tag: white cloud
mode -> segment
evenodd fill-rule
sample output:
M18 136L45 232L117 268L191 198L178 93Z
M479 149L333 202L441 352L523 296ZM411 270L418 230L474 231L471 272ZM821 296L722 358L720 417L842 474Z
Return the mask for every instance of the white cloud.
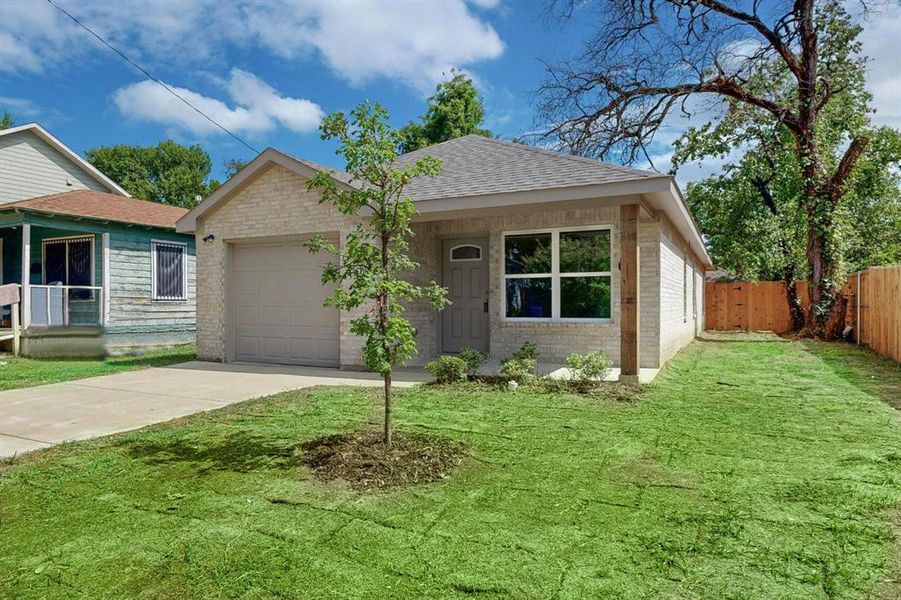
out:
M494 29L474 16L462 0L438 3L417 2L413 3L333 2L310 5L297 3L263 5L248 15L248 26L258 38L259 42L275 54L290 59L315 49L332 69L354 85L378 77L395 78L422 90L429 90L449 69L501 56L505 46Z
M261 50L285 60L306 60L317 55L340 76L355 84L381 77L397 79L422 91L431 88L440 78L442 72L500 56L505 48L496 31L472 12L464 0L447 0L443 2L372 2L361 0L334 2L295 2L290 0L223 2L216 0L174 0L146 3L99 0L89 3L60 0L63 7L133 58L153 64L223 66L228 49ZM99 52L110 52L46 2L5 1L0 26L0 71L39 72L55 66L73 64ZM482 0L480 6L497 2Z
M494 9L501 5L501 0L470 0L471 3L476 6L483 9Z
M7 96L0 96L0 110L9 110L14 112L14 116L19 117L31 117L40 114L40 109L31 101L27 99Z
M308 132L317 128L324 114L319 105L305 99L280 96L277 91L251 73L233 68L227 81L222 82L234 104L230 106L223 101L205 96L188 89L169 85L174 91L227 129L237 133L253 134L269 131L280 125L297 132ZM154 82L147 80L118 89L114 94L113 100L120 112L130 118L172 126L201 135L222 132L219 128Z
M873 95L873 102L877 111L873 118L873 122L878 125L886 125L901 129L901 69L898 64L898 49L901 38L901 5L887 4L875 8L868 19L863 23L864 27L861 37L863 44L863 53L870 57L871 61L868 66L867 85Z
M681 189L685 190L688 183L698 181L722 172L722 167L728 164L735 164L741 157L743 151L733 150L725 156L713 156L705 157L701 160L681 165L676 175L677 182ZM654 166L659 172L668 173L672 166L673 150L650 156Z

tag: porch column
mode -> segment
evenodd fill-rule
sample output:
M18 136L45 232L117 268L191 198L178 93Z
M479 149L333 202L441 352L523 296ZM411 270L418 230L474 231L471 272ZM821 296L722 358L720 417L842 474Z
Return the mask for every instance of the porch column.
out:
M638 222L640 206L635 204L621 206L620 273L620 330L621 342L620 347L621 381L638 382L640 361L639 344L639 267Z
M26 329L30 326L31 314L30 289L30 284L31 246L30 242L31 234L31 228L29 223L23 223L22 230L21 280L22 282L21 297L22 307L21 311L22 317L22 328Z
M102 300L101 325L108 325L110 306L110 234L105 231L102 235Z

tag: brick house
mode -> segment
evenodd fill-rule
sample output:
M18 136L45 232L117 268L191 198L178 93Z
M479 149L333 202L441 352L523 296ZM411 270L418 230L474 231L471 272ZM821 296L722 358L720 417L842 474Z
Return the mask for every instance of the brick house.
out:
M444 284L453 303L441 313L416 305L407 314L417 328L420 352L413 365L470 345L503 359L527 340L535 341L544 360L559 361L570 353L604 349L627 378L636 376L640 368L657 369L696 335L703 325L703 273L712 263L674 178L470 134L401 157L401 164L428 153L442 160L442 171L437 177L419 178L407 190L418 208L410 254L421 265L412 278ZM269 148L180 220L176 231L195 234L197 253L197 349L200 359L349 367L359 365L361 340L349 333L351 315L321 306L329 291L320 284L321 267L330 257L307 253L302 242L318 232L340 241L356 221L319 202L319 194L307 190L306 179L324 167ZM345 173L332 173L344 185L354 185Z

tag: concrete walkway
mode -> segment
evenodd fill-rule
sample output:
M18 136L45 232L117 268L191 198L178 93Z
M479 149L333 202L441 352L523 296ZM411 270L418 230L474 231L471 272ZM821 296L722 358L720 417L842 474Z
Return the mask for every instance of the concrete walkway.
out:
M0 457L43 448L66 441L85 439L129 430L195 413L219 408L236 402L289 390L319 385L346 385L381 386L381 378L372 374L321 368L243 364L223 364L194 361L168 367L147 369L60 383L0 392ZM404 371L395 375L395 384L402 387L429 380L429 375L420 371Z

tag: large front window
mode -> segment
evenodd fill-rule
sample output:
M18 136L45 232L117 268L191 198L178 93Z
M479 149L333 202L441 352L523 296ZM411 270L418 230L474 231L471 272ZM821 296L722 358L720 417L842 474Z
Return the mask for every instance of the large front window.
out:
M510 319L565 320L605 320L611 318L611 248L609 227L575 230L561 229L505 234L503 239L504 251L505 316Z

